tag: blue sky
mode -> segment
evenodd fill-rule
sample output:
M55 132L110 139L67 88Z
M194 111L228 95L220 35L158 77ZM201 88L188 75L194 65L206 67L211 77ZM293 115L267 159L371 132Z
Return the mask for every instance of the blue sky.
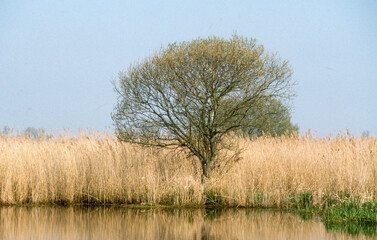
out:
M302 132L309 128L322 136L347 128L355 135L367 129L377 136L377 1L356 0L352 1L180 1L86 1L82 0L50 1L39 1L1 0L0 5L0 128L6 125L21 130L29 126L54 130L86 128L101 130L113 125L110 114L117 99L111 81L117 79L118 72L125 70L129 65L150 55L161 47L173 42L189 40L199 37L218 36L229 38L235 32L240 35L254 38L269 51L278 53L281 58L289 60L294 72L293 79L299 83L296 87L297 96L293 102L292 120L299 125Z

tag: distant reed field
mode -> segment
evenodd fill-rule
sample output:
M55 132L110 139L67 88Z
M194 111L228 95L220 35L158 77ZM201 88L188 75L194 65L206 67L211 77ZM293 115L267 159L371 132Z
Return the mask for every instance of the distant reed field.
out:
M363 202L377 200L377 141L376 137L360 138L349 136L341 136L334 138L316 138L308 136L284 137L280 138L264 137L253 140L237 139L238 145L244 149L241 160L232 164L231 168L220 173L215 172L206 184L202 186L199 166L182 153L172 153L166 150L160 152L153 150L118 142L114 137L105 134L92 132L76 137L64 137L41 140L35 140L23 137L0 137L0 204L72 204L79 203L116 204L156 204L179 205L202 205L206 203L220 204L221 206L270 207L288 207L292 204L304 204L308 200L315 206L321 206L331 201L347 198Z

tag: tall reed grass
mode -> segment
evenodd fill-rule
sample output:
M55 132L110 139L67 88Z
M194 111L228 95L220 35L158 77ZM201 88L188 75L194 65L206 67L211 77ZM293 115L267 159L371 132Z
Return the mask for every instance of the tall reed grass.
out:
M200 170L194 160L181 154L144 148L120 142L110 135L101 133L93 132L82 134L78 137L60 137L36 140L23 137L0 137L0 204L64 204L87 203L110 204L158 204L181 205L202 205L206 203L218 204L222 206L279 207L309 203L315 206L323 206L335 200L351 199L363 202L377 200L377 141L376 137L358 138L349 135L330 138L316 138L309 135L276 138L263 137L252 140L236 139L238 145L244 149L241 160L233 164L229 171L215 172L205 185L201 184Z

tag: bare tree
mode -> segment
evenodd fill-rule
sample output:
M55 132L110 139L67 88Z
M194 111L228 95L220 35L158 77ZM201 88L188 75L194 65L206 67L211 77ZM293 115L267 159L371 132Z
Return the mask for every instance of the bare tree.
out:
M212 171L217 165L219 161L219 152L226 147L227 143L224 139L226 135L236 130L251 127L256 121L245 121L255 109L268 99L286 100L293 96L292 91L291 70L287 62L280 59L274 54L267 53L262 45L258 45L254 39L248 39L235 35L229 40L214 37L171 44L143 61L130 66L128 71L120 74L118 83L114 83L118 98L118 102L112 115L116 128L118 138L123 141L149 146L166 147L185 149L200 160L202 171L202 178L209 178Z

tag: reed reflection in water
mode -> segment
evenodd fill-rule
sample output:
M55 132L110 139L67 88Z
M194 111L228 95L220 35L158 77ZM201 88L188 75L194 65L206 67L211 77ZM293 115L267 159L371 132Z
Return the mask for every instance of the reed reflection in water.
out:
M319 220L305 221L295 214L264 210L236 209L217 210L194 209L137 209L105 207L0 207L0 239L67 239L71 240L78 239L182 239L198 240L247 239L350 239L349 235L342 233L327 233L324 226ZM362 235L357 239L365 239Z

